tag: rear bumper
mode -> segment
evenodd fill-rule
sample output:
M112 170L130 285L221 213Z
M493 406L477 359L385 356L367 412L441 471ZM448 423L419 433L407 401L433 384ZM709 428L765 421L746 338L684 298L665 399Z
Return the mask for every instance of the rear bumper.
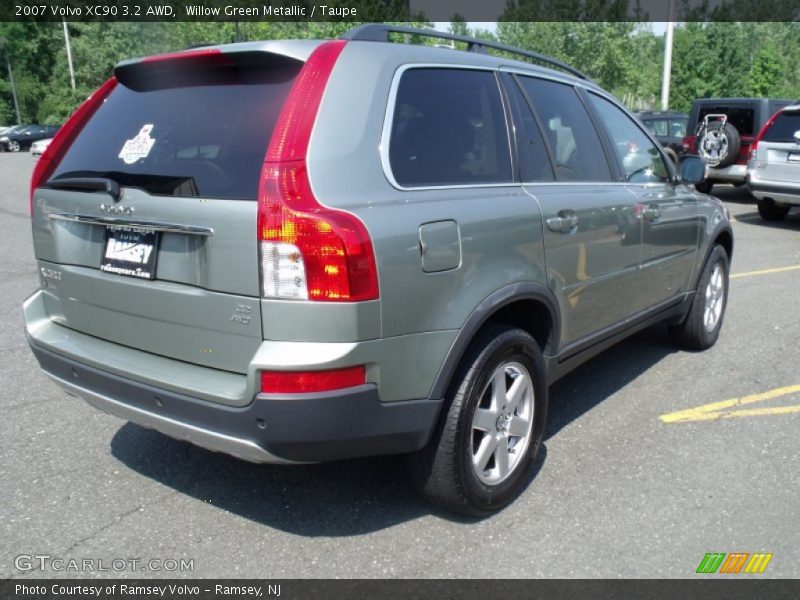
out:
M222 452L256 463L319 462L364 456L410 452L422 448L429 440L442 400L404 400L391 396L392 386L384 384L405 374L406 390L430 389L426 379L418 376L427 363L416 362L425 352L412 350L434 347L429 336L412 339L379 340L358 344L324 344L265 342L248 367L248 375L208 368L129 348L75 331L53 321L47 314L47 292L39 290L24 303L26 337L44 372L66 391L105 412L211 450ZM381 382L381 400L375 382L341 391L312 394L260 395L258 371L266 369L322 369L379 361L374 367ZM415 371L408 366L396 373L391 370L392 363L404 365L410 355L414 358ZM409 397L425 397L425 393L410 392Z
M226 453L251 462L267 463L319 462L374 455L410 452L422 448L429 438L439 410L440 401L420 400L385 403L379 401L376 386L369 384L341 391L311 394L277 395L258 394L249 405L241 407L226 406L134 381L81 363L41 347L28 335L28 341L44 372L70 394L84 400L97 409L211 450Z
M778 203L800 205L800 183L794 184L787 182L771 182L759 179L756 172L752 172L748 182L748 188L755 197L760 200L767 199L771 199Z
M737 183L746 181L747 175L747 164L734 164L727 167L717 168L706 167L705 179L712 181L727 182Z

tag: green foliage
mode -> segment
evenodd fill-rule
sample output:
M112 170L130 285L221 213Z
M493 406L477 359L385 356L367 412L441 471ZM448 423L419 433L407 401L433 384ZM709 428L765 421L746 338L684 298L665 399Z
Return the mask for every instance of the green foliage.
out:
M76 88L71 88L62 23L0 22L0 35L7 40L5 48L13 69L22 119L26 122L62 123L89 93L109 77L115 64L124 59L181 49L191 45L227 43L237 41L296 38L324 39L338 36L357 23L339 22L162 22L69 23ZM660 96L664 37L654 35L650 25L615 21L628 10L628 0L512 0L496 32L473 30L456 14L449 31L489 39L543 53L575 66L634 108L656 107ZM689 22L675 28L670 108L687 110L693 97L742 95L800 97L800 25L793 22ZM4 57L0 54L0 124L17 122ZM371 13L372 0L335 0L328 4L357 7L359 19L382 18ZM774 10L776 15L785 10L786 0L773 0L752 10ZM405 0L386 0L399 20L405 16ZM397 40L428 44L443 43L433 38L397 36ZM725 11L746 10L755 3L730 0ZM513 18L548 18L548 22L517 22ZM558 17L573 18L578 14L579 22L552 21ZM422 20L404 25L431 26ZM687 15L688 7L681 5L678 14Z

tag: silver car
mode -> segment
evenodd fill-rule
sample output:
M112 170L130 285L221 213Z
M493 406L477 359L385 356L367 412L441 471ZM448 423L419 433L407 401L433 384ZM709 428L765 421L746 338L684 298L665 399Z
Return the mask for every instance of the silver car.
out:
M748 165L748 186L758 201L758 210L762 218L769 221L782 220L788 213L791 207L800 205L800 103L782 109L775 113L759 134L751 149Z

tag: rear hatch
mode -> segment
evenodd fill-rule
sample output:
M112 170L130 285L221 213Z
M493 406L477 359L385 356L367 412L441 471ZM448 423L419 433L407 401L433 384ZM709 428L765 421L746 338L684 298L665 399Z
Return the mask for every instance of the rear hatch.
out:
M778 114L764 132L758 144L757 155L757 169L759 179L800 185L800 108L783 111Z
M34 192L32 217L35 249L51 319L68 328L129 347L201 365L244 374L261 340L257 227L257 193L266 149L281 108L303 62L283 55L259 51L228 53L199 51L125 64L116 69L117 83L61 158L48 181Z

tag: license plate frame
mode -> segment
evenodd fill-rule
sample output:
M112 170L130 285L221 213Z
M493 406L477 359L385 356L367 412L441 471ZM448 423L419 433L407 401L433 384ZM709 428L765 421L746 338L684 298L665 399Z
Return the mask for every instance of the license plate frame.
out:
M159 233L151 228L119 225L106 226L100 270L108 273L140 279L150 280L155 279L159 240Z

